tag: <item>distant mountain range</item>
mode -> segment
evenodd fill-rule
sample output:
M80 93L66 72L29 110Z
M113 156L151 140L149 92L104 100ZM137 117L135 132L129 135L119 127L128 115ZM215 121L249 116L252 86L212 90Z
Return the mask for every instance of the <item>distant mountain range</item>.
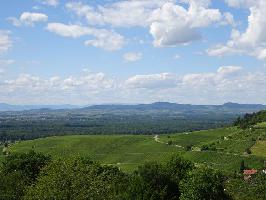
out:
M79 106L71 105L12 105L4 103L0 103L0 111L20 111L40 109L50 109L54 110L61 109L71 109L80 108Z
M4 103L0 103L0 111L22 111L31 110L48 109L53 110L66 109L89 110L174 110L179 111L177 110L184 111L208 111L212 110L227 111L250 112L254 112L260 110L266 109L266 105L258 104L241 104L229 102L222 105L199 105L185 104L181 104L165 102L154 102L156 103L146 104L127 105L117 104L112 104L85 106L67 105L69 104L63 105L12 105Z

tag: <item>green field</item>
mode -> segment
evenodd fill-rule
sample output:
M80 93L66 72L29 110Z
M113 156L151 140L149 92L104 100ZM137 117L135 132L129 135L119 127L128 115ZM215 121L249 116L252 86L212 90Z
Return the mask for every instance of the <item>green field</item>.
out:
M252 150L252 154L259 156L265 156L266 154L266 141L259 141L252 147L251 152Z
M254 127L259 128L266 128L266 122L262 122L260 123L259 123Z
M265 143L258 143L255 147L259 153L255 153L251 155L244 154L243 149L247 146L252 146L249 133L243 132L236 128L222 128L217 129L187 133L168 135L160 135L155 141L154 136L146 136L142 135L138 136L123 135L85 136L60 136L19 142L11 146L10 152L25 152L32 149L49 154L55 157L66 157L79 155L88 157L101 163L119 166L122 170L129 171L133 171L139 165L149 161L156 161L163 162L170 158L173 154L180 154L197 164L205 164L229 172L238 171L241 160L245 160L249 167L258 168L262 167L263 160L266 159L265 147ZM185 145L192 145L199 148L205 144L210 144L218 146L223 151L185 151ZM169 140L173 141L173 145L168 145ZM224 136L231 139L224 140Z
M167 160L172 154L181 151L177 147L171 146L155 142L152 136L59 136L57 137L52 137L27 141L15 144L11 149L12 152L25 152L33 148L37 151L40 151L45 153L50 154L56 157L61 156L65 157L78 155L83 156L87 156L94 160L98 161L105 164L110 164L117 165L123 169L129 171L136 168L139 164L144 162L156 160L159 161Z
M179 145L184 147L188 145L192 145L198 147L202 146L202 145L210 143L216 141L222 137L227 136L234 134L237 130L236 128L222 128L218 129L212 129L208 130L191 132L187 132L179 134L170 135L166 136L162 136L160 137L162 141L167 142L171 140L171 141L175 142L176 145Z

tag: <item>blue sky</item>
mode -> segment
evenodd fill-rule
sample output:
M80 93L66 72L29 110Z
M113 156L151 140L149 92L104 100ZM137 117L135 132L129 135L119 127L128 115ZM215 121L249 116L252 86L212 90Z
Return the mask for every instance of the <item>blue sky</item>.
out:
M266 104L266 62L266 21L263 14L266 10L266 2L262 0L129 0L104 1L90 0L73 1L64 0L11 0L0 2L0 102L16 104L66 104L129 103L145 103L157 101L168 101L181 103L204 104L218 104L230 101L242 103L261 103Z

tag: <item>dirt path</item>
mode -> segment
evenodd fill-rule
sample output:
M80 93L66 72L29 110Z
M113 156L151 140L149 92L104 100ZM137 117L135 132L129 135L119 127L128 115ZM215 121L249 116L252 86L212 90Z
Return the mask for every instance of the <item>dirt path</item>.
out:
M160 135L155 135L154 138L155 142L168 145L168 143L160 141L159 136ZM173 145L179 148L185 148L179 145Z

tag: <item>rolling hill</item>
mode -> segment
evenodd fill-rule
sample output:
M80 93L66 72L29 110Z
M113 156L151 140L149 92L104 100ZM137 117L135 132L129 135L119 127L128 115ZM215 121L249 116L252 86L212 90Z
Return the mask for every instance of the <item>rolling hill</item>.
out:
M264 140L266 136L265 129L255 129L254 131L244 130L234 127L228 128L213 129L204 131L186 132L182 134L164 135L157 136L153 135L148 136L140 135L136 136L126 135L108 135L103 136L95 135L57 136L25 141L14 144L11 148L11 152L25 152L32 149L49 154L55 157L66 157L79 155L88 157L101 163L119 166L123 170L128 171L132 171L145 162L150 161L156 161L163 162L171 157L172 155L177 153L199 165L205 164L224 171L230 173L235 171L239 171L239 167L242 160L251 168L262 168L264 160L266 160L266 155L264 143L259 142L259 138ZM246 148L252 148L252 154L246 154ZM186 148L191 146L191 151ZM205 150L201 149L205 146Z

